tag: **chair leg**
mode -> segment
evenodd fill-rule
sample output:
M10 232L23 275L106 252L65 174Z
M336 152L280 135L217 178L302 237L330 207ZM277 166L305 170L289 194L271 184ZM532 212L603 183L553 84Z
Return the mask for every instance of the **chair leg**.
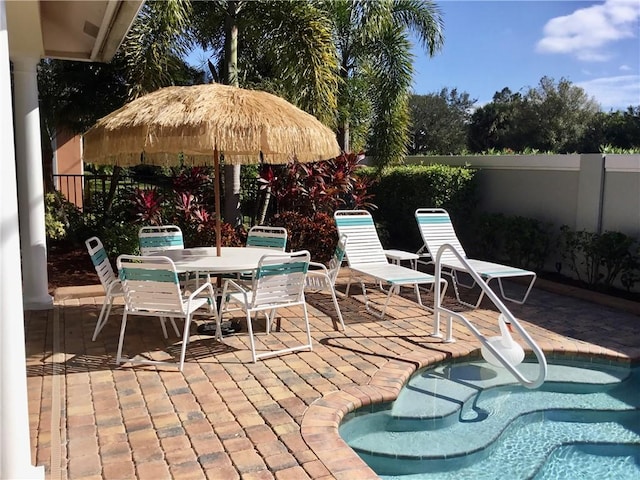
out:
M251 314L249 310L247 310L246 317L247 325L249 336L251 352L252 352L252 359L253 363L257 363L257 359L255 347L255 343L253 333Z
M179 369L182 373L186 354L186 350L189 340L189 332L191 319L192 315L188 315L184 320L184 330L182 338L182 344L180 358ZM173 323L175 328L174 318L171 318L171 322Z
M312 340L310 329L310 324L308 318L308 313L306 303L302 302L300 305L302 306L306 332L306 342L296 346L273 351L269 351L258 355L255 352L255 345L253 341L253 337L252 330L250 330L250 338L254 363L259 359L276 356L281 354L305 350L313 351Z
M162 329L165 340L166 338L167 340L168 336L166 328L166 317L159 317L160 319Z
M264 314L266 319L266 334L270 334L271 330L271 326L272 322L275 318L276 309L272 309L268 314L265 310Z
M399 288L397 285L390 285L385 302L380 313L375 311L370 307L371 303L368 298L365 287L364 282L361 282L362 292L363 290L363 295L365 299L365 307L366 311L370 313L376 317L380 319L384 318L387 306L391 297Z
M307 336L307 345L310 351L314 350L313 349L312 345L312 341L310 329L310 324L309 322L307 309L306 302L303 302L302 305L304 314L304 318ZM344 329L344 325L343 323L343 327Z
M123 344L126 326L127 320L127 312L125 308L122 319L119 340L116 358L116 363L119 365L122 361L122 354Z
M422 300L420 293L419 287L418 283L414 284L414 290L416 295L417 301L417 302L421 307L424 306Z
M171 323L173 327L174 331L176 335L176 336L180 337L180 333L175 322L175 320L173 317L169 317Z
M387 307L392 295L398 293L401 286L397 285L391 285L384 305L382 309L381 314L377 316L381 319L385 317Z
M337 299L335 291L332 287L330 290L331 292L333 302L339 319L340 323L342 327L342 331L345 331L346 329L339 305Z
M525 303L528 297L533 286L537 276L533 273L532 279L527 288L522 298L523 299L518 299L511 297L507 296L504 291L502 280L502 278L498 278L498 281L501 294L503 298L514 303L521 305Z
M92 341L95 341L98 335L106 323L109 317L114 298L115 297L110 296L106 296L104 301L98 318L96 324L92 338Z

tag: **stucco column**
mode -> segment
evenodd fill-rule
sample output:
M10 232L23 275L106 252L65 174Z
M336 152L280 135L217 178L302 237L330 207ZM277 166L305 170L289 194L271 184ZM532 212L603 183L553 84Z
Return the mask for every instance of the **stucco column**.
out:
M580 166L575 230L585 230L591 232L602 233L602 216L604 187L605 171L605 156L601 154L582 154L580 157Z
M17 195L11 89L7 27L4 0L0 0L0 125L1 170L0 179L0 379L0 479L44 479L44 468L32 466L31 461L27 387L25 361L24 314L22 303L21 271Z
M18 203L20 223L20 239L22 256L23 298L25 309L46 309L52 307L53 301L48 292L47 260L46 245L43 170L42 163L40 122L36 68L39 58L13 58L14 94L15 150L18 186Z

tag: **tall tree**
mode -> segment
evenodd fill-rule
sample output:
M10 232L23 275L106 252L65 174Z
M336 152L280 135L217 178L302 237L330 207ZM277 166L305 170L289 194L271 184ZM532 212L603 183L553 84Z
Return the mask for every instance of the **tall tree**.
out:
M523 107L523 99L521 94L512 92L507 86L499 92L495 93L491 102L475 110L471 117L468 133L468 148L473 152L482 152L492 149L501 150L507 148L514 148L514 143L521 141L513 131L519 127L515 119L517 111Z
M337 85L337 61L328 23L320 11L307 1L284 2L280 1L213 0L204 2L195 2L192 31L199 45L212 53L208 63L214 80L237 86L257 86L277 93L332 127L335 123L334 111L337 105L336 95ZM241 221L239 206L240 180L240 167L225 166L225 220L237 226Z
M442 22L438 8L432 1L410 0L321 0L316 4L331 17L334 40L338 49L341 78L338 115L338 140L342 148L347 151L364 147L362 140L367 139L368 153L375 158L379 165L399 161L405 156L408 142L409 110L408 102L413 73L410 34L414 34L430 56L434 55L443 45Z
M529 149L562 153L578 152L582 147L584 138L592 128L593 120L600 110L600 106L581 89L564 78L557 82L548 77L543 77L536 88L530 88L524 95L513 93L507 88L495 94L492 102L480 108L473 114L470 127L469 140L470 149L474 151L483 151L489 148L502 149L509 149L519 152Z
M557 84L552 78L544 76L536 88L531 88L525 97L527 108L520 112L527 116L522 120L522 125L529 125L529 132L538 134L531 140L536 144L531 147L546 151L553 151L561 153L570 153L577 150L580 142L592 119L600 110L599 104L582 89L563 78Z
M438 93L423 95L414 95L410 96L411 126L411 143L409 149L410 154L459 154L466 150L468 125L476 100L471 98L467 92L459 93L456 88L452 89L444 88Z
M185 64L183 59L188 52L189 44L184 35L192 13L190 0L147 0L123 42L118 54L125 67L125 74L129 88L129 99L133 99L162 87L177 84L192 84L194 79L190 77L193 72Z

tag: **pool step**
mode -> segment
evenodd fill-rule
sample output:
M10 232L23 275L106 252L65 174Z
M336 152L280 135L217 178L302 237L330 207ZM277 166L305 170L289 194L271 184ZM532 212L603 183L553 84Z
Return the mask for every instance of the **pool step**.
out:
M526 432L530 429L536 430L543 420L551 420L558 435L549 437L549 442L544 442L533 463L536 467L553 448L566 440L564 429L571 435L579 433L572 430L584 424L582 436L595 441L611 441L612 437L596 439L597 432L588 426L595 422L607 424L626 441L640 443L639 434L624 427L631 417L638 425L640 421L640 397L626 385L639 380L630 376L630 369L602 365L574 366L550 365L548 379L542 388L532 391L513 384L513 380L502 370L480 361L436 368L413 377L394 404L392 408L363 416L355 416L341 425L341 435L371 465L400 464L402 472L420 471L424 468L449 468L449 458L466 456L465 461L479 457L483 458L491 452L522 441L536 443ZM523 369L536 369L537 365L522 365Z
M428 472L437 476L438 480L457 480L466 478L480 480L531 478L544 467L556 450L572 445L578 446L586 444L592 448L600 446L605 450L613 438L618 444L615 448L626 447L631 448L636 458L640 458L640 435L636 432L640 417L639 411L608 412L609 418L600 417L596 429L593 422L563 421L564 417L558 412L554 413L559 421L540 421L542 414L538 413L522 417L512 424L498 442L464 457L432 458L424 458L408 455L390 456L374 452L367 452L357 449L359 455L380 475L408 475ZM571 476L554 478L577 478ZM404 442L394 438L393 442ZM401 477L405 480L410 480L410 477ZM606 455L601 462L607 461ZM521 455L514 452L526 452Z
M432 422L423 422L422 428L439 428L457 420L459 411L463 405L469 407L469 402L475 400L480 391L485 396L490 389L500 387L510 388L516 385L513 377L506 369L493 366L483 361L446 365L440 365L413 376L393 404L392 415L399 419L410 419L428 420ZM547 378L540 390L552 390L560 382L571 385L571 391L585 393L596 389L600 390L603 386L614 387L630 375L630 369L603 364L591 365L549 365ZM528 378L534 378L538 372L538 364L524 363L517 368Z

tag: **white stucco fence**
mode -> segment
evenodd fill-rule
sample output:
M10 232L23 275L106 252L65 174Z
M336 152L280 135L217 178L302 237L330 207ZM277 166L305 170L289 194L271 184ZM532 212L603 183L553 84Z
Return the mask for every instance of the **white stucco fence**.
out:
M557 233L562 225L568 225L573 231L585 230L591 232L619 231L640 241L640 154L573 154L569 155L510 155L488 156L421 156L407 157L406 164L441 164L453 166L468 166L478 170L476 175L479 186L479 212L502 213L506 215L518 215L552 223ZM549 259L548 267L552 268L558 258Z
M640 240L640 154L626 155L576 154L572 155L511 155L489 156L421 156L407 157L406 163L439 164L455 166L467 165L478 170L477 177L480 193L479 208L482 212L524 216L550 222L559 227L565 224L575 230L586 230L592 232L618 231Z

